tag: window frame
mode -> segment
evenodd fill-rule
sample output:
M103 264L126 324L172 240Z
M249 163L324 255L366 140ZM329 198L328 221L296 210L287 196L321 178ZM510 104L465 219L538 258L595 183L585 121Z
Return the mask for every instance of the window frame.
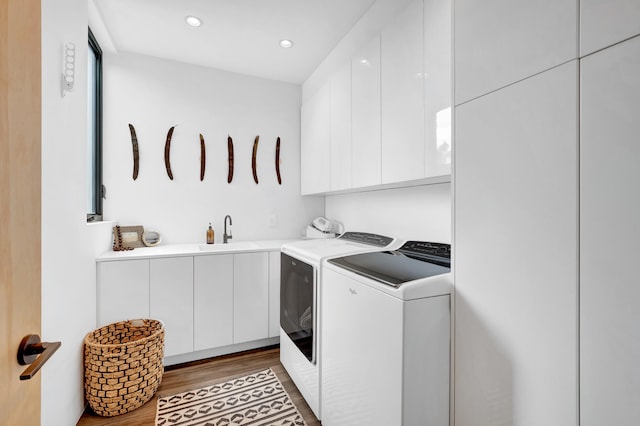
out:
M87 222L93 222L102 221L103 207L104 189L102 181L102 147L103 139L102 134L103 126L102 113L103 89L102 66L102 50L90 28L88 28L88 48L92 50L96 59L96 64L94 85L95 93L95 99L93 119L95 139L93 148L94 152L92 168L92 182L87 183L92 186L93 203L95 206L95 212L87 212ZM87 108L92 108L88 104Z

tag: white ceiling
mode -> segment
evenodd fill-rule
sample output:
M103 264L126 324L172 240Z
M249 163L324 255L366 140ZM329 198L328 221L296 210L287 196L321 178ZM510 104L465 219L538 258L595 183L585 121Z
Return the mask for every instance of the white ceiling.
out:
M110 38L109 42L116 51L143 54L255 76L298 84L302 83L355 24L375 0L92 0ZM195 15L203 21L202 26L195 28L185 24L186 15ZM279 46L280 39L291 39L295 45L289 49L284 49ZM96 34L101 44L101 35Z

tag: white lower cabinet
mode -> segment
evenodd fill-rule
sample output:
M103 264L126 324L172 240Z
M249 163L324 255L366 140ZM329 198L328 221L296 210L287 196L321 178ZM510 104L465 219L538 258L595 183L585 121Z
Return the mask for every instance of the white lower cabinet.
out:
M151 317L163 321L165 328L165 356L177 355L193 351L193 315L194 311L193 294L193 257L177 257L173 258L150 259L150 275L149 312Z
M132 260L113 262L101 262L97 264L97 326L101 327L112 323L130 319L149 318L149 259L142 260Z
M280 282L281 252L270 252L269 255L269 337L279 337L280 333Z
M194 258L194 350L200 350L233 344L233 303L229 302L233 300L234 290L234 257L231 253L223 255L199 256Z
M269 334L269 257L268 253L243 253L234 255L234 281L233 316L234 320L233 341L237 343L267 338Z
M621 425L638 425L640 420L640 324L638 272L635 267L640 257L640 228L637 224L640 216L640 193L637 186L640 181L640 154L638 108L640 100L640 38L637 37L584 58L581 65L580 226L580 426Z
M97 323L99 327L115 322L139 318L151 318L163 321L165 328L165 357L180 355L172 360L182 362L199 358L188 354L203 350L199 356L211 356L211 350L227 347L222 353L234 352L233 344L245 344L240 348L258 347L250 342L279 337L280 251L169 257L133 260L102 261L97 263Z

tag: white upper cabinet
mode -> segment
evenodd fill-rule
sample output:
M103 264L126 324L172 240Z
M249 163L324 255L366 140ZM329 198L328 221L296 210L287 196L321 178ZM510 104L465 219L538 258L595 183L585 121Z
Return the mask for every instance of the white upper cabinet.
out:
M351 63L349 62L338 68L334 73L330 81L331 90L330 101L330 126L331 130L330 141L330 168L331 172L330 183L330 189L333 191L346 189L350 188L352 184L351 173L351 100Z
M476 0L456 0L454 4L455 24L455 79L456 85L455 104L457 105L568 61L577 57L577 42L578 2L574 0L547 0L525 1L501 0L480 1Z
M577 350L578 340L577 247L578 209L577 186L578 72L577 61L573 61L456 107L455 128L456 137L454 255L456 296L455 371L455 419L458 426L490 426L498 424L516 424L520 426L564 426L577 424ZM618 221L619 217L607 216L607 224ZM606 421L600 424L626 424ZM609 245L615 252L619 251L615 245ZM603 386L603 393L612 390Z
M151 318L163 320L165 328L165 357L175 355L193 352L193 315L194 311L193 298L193 257L176 257L172 258L150 259L150 297L149 302Z
M640 1L636 0L580 0L580 55L584 56L597 50L607 47L631 37L640 34Z
M422 0L415 0L410 3L405 10L391 20L383 30L381 36L381 93L382 115L381 119L382 161L382 183L389 183L420 179L424 177L425 146L424 141L424 118L423 5Z
M640 124L638 108L640 102L640 38L634 38L584 58L581 63L580 229L580 389L581 426L620 425L636 425L640 418L640 313L638 306L640 299L637 265L640 258L640 229L638 222L640 215L640 193L637 186L640 181Z
M452 11L451 0L410 0L397 7L401 11L378 23L379 33L361 46L349 46L354 37L348 38L347 49L356 48L346 63L341 62L347 53L342 45L331 54L329 63L336 64L319 69L321 77L314 77L309 84L315 88L319 80L324 83L302 106L301 188L304 195L363 188L389 184L396 186L426 182L431 178L449 176L451 172L452 73Z
M380 66L380 36L378 35L353 56L351 65L352 81L352 109L351 113L352 125L352 179L353 187L362 187L381 184L381 140L380 131L381 109Z
M331 85L329 81L316 93L301 107L301 195L323 193L330 190L330 152L331 146L330 142L331 134Z
M451 32L452 10L451 0L424 0L424 82L425 88L424 97L425 119L425 178L451 174L452 128L452 75Z

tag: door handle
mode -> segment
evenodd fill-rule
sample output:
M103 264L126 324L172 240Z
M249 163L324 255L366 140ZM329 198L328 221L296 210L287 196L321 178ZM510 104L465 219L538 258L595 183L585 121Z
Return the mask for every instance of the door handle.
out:
M19 365L30 365L20 376L20 380L29 380L37 373L48 360L61 346L61 342L41 342L40 337L35 334L31 334L24 337L19 345L17 357Z

